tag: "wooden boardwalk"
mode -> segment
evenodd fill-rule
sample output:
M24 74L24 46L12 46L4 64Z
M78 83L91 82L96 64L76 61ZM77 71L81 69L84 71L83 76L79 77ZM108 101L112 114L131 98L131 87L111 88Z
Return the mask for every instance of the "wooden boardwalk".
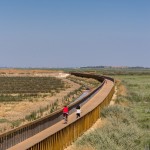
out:
M24 150L28 149L34 145L47 138L51 135L52 135L60 130L64 128L70 124L76 121L76 116L75 112L68 116L68 123L66 124L64 124L64 120L63 119L54 125L33 136L18 144L8 149L9 150ZM81 112L81 117L85 115L86 114L91 111L101 103L102 103L105 98L108 94L114 85L114 83L112 81L105 79L105 83L104 85L99 92L98 92L92 97L91 97L89 101L81 107L82 113Z

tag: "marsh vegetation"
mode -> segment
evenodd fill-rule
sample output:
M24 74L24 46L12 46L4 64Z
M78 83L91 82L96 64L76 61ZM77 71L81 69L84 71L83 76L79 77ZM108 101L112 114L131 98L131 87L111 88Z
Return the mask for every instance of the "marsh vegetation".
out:
M97 74L103 74L111 76L116 79L117 93L117 97L115 100L115 104L103 109L101 113L101 117L102 121L100 122L104 125L99 125L93 130L88 132L83 135L76 141L74 145L75 145L72 149L77 148L80 150L119 150L150 150L150 70L140 70L114 69L116 70L110 69L103 69L93 71ZM89 72L92 70L88 71Z

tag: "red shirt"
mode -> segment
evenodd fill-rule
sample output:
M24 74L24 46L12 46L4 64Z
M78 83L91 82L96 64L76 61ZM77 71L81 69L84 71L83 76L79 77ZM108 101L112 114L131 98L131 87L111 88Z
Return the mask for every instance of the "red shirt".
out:
M68 113L68 107L64 107L63 109L63 113Z

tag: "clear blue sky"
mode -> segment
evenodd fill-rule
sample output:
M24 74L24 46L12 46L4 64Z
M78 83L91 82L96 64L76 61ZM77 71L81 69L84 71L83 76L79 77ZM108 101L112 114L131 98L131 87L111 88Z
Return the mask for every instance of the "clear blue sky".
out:
M137 66L150 67L150 0L52 0L1 0L0 3L0 67L71 67L96 66L100 65L109 66Z

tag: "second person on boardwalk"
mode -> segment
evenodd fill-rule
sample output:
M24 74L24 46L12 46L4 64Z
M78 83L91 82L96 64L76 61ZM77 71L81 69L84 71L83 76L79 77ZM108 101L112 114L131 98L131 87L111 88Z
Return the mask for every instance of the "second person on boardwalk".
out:
M80 105L79 104L76 108L76 118L79 118L81 113Z

